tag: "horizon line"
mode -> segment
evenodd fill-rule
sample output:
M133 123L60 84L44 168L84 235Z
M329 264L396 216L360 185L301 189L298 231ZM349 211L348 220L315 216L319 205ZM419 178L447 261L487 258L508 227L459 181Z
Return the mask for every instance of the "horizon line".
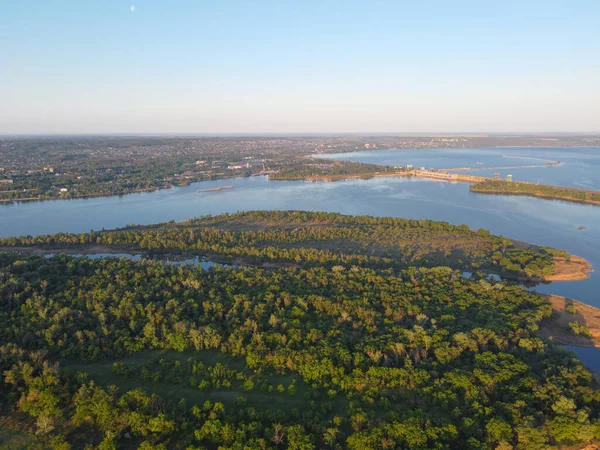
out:
M271 131L255 132L241 132L234 131L230 132L67 132L45 133L41 132L27 133L0 133L0 137L82 137L192 137L196 136L203 137L284 137L294 136L337 137L343 136L366 137L426 137L445 136L468 137L524 137L547 136L567 137L586 136L600 136L600 131L522 131L518 132L512 131L439 131L417 132L406 131L400 132L354 131L350 132L338 131L319 132L315 131L298 131L294 132L288 131L275 132Z

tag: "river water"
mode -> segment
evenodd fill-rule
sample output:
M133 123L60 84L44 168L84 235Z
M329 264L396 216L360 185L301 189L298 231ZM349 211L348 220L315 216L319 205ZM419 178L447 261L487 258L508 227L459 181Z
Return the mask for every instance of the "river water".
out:
M600 207L580 204L523 197L498 196L470 193L467 184L400 178L364 180L351 180L333 183L281 182L267 181L266 176L195 183L187 187L114 197L72 200L62 200L5 205L0 208L0 236L32 235L62 232L86 232L90 230L110 229L131 224L147 224L172 220L178 221L202 215L255 209L274 210L296 209L328 211L359 215L387 216L448 221L455 224L465 223L473 228L486 228L497 234L532 243L565 249L590 261L595 268L600 267ZM595 306L600 306L600 278L596 272L588 280L577 282L562 282L537 287L541 291L565 295ZM198 191L212 187L235 184L234 189L208 193ZM583 225L586 230L577 230Z
M381 178L369 180L350 180L332 183L269 181L265 176L194 183L186 187L114 197L22 203L0 206L0 236L49 234L60 232L80 232L121 227L130 224L148 224L173 220L179 221L203 215L248 210L317 210L356 215L386 216L447 221L454 224L468 224L472 229L485 228L493 233L535 244L564 249L591 262L596 269L600 269L600 207L566 202L525 197L485 195L470 192L468 184L403 178ZM492 172L512 173L513 179L600 189L600 148L554 149L504 149L428 150L360 152L334 155L334 158L393 165L411 164L417 167L483 167L473 172L488 175ZM600 272L595 272L587 281L561 282L537 286L536 290L570 297L600 308ZM561 161L560 167L498 170L484 167L546 164L542 161L522 157ZM216 192L199 192L203 189L233 184L236 188Z
M535 182L587 189L600 190L600 147L544 148L511 148L504 148L428 150L398 150L364 151L332 155L319 155L323 158L349 160L359 162L396 166L409 164L416 168L422 167L440 169L461 168L470 167L476 170L458 172L465 174L492 177L497 172L503 179L510 173L514 180ZM543 166L552 162L559 162L559 165L547 168L532 168L527 166ZM503 169L499 167L512 167L509 169Z

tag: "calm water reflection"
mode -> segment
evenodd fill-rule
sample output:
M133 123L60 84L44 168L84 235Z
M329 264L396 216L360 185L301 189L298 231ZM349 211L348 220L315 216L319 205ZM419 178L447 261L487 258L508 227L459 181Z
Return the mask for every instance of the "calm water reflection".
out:
M439 169L473 167L479 169L463 173L491 177L496 173L505 178L509 173L516 180L600 190L600 147L571 148L497 148L475 149L415 150L400 150L366 151L333 155L323 155L322 157L394 166L411 164L415 167L422 167ZM549 161L560 161L560 165L547 168L525 168L525 166L545 165ZM494 168L508 166L522 168L498 169Z
M566 346L567 349L572 351L576 353L578 357L587 367L595 372L600 374L600 348L586 348L570 346Z

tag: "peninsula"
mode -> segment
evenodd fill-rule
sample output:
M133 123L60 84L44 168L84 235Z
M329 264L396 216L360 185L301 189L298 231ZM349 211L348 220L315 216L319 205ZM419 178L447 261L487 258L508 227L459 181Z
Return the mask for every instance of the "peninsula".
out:
M531 196L540 198L562 200L596 205L600 205L600 191L573 188L525 182L510 181L493 179L487 179L471 186L470 190L474 192L490 194Z
M563 251L546 247L540 247L490 234L486 229L472 230L466 225L454 225L444 222L361 216L348 216L331 213L296 211L250 211L250 212L203 217L179 223L168 223L78 234L65 234L31 237L16 237L0 238L0 249L38 253L64 251L79 253L103 253L200 254L214 261L253 266L285 266L308 267L358 264L380 269L401 270L410 267L425 267L446 266L453 269L473 272L484 271L510 279L531 282L567 281L586 279L592 268L586 260Z

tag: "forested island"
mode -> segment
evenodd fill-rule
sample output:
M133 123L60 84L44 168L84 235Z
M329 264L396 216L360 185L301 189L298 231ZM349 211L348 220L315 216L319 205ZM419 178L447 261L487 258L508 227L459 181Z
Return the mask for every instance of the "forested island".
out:
M310 181L339 181L352 178L358 178L369 179L379 173L393 173L397 171L393 167L380 165L346 161L337 161L309 159L303 158L294 163L289 163L286 167L282 168L277 172L269 175L269 180L280 181L295 181L299 180Z
M509 195L519 195L576 202L589 204L600 205L600 191L579 189L566 187L523 182L489 179L488 180L471 185L470 190L474 192L490 194Z
M6 252L0 254L0 434L6 442L32 448L247 449L288 448L410 449L419 448L511 449L580 448L600 437L600 392L595 380L574 355L561 349L541 326L553 317L552 303L516 283L493 280L480 270L489 268L537 278L556 271L554 257L569 259L565 252L513 242L481 230L439 222L349 216L321 213L259 211L111 231L2 239ZM86 249L90 252L124 248L152 253L202 253L250 264L204 270L199 266L169 264L158 260L113 258L91 259L64 254L24 254L23 249L33 252ZM460 272L466 263L475 270L469 279ZM573 334L586 331L579 325L571 326Z
M534 246L490 234L486 229L472 230L466 225L454 225L444 222L361 216L348 216L332 213L296 211L252 211L242 213L208 216L177 223L173 222L147 226L131 226L123 229L75 234L63 233L33 237L23 236L0 238L0 246L18 250L34 248L52 251L68 249L77 252L86 252L90 249L101 251L175 254L184 252L203 255L214 261L258 266L266 265L306 267L343 265L349 268L354 264L380 269L400 270L411 266L426 267L447 266L457 270L478 271L482 270L510 278L533 281L542 281L557 274L568 280L585 278L589 267L588 263L561 250Z

